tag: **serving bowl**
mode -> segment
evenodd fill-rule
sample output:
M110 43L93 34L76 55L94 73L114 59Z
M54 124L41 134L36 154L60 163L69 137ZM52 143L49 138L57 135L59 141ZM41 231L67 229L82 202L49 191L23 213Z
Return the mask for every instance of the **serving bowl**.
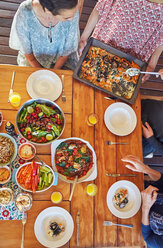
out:
M13 143L14 147L14 151L13 154L8 162L4 163L1 163L0 161L0 166L3 166L8 165L15 160L15 159L17 155L18 150L16 141L15 140L13 137L5 133L0 133L0 137L5 137L9 139L11 139L9 140Z
M0 205L5 206L9 205L9 204L13 199L13 192L10 188L6 187L2 187L4 188L0 188Z
M24 103L20 108L17 113L16 120L16 125L19 132L23 138L36 145L43 145L48 144L59 138L62 134L64 130L65 124L65 117L63 112L59 106L55 103L49 100L45 99L31 99Z
M24 164L19 167L16 173L15 177L17 185L23 190L28 192L32 193L32 190L31 189L27 189L23 184L19 183L18 178L19 171L24 167L31 164L31 162L28 162ZM47 167L52 174L52 179L50 185L46 187L46 186L42 189L40 190L36 189L36 193L40 193L45 191L49 189L54 183L55 177L55 175L51 167L45 164L43 166ZM41 165L42 165L41 163L37 162L35 163Z
M25 193L26 192L22 192L18 194L15 199L15 207L21 212L23 212L29 210L32 206L32 198L31 194Z
M22 144L19 146L18 153L20 155L18 156L24 160L31 160L33 157L34 159L34 157L36 153L36 149L34 145L30 143L26 142Z
M0 184L4 184L10 181L11 177L11 170L7 165L5 166L1 166L0 169ZM8 172L7 175L8 173L8 177L6 179L5 181L5 175L3 170L3 173L1 176L1 169L2 171L3 169L7 171L5 172ZM3 177L4 180L2 180L2 176Z

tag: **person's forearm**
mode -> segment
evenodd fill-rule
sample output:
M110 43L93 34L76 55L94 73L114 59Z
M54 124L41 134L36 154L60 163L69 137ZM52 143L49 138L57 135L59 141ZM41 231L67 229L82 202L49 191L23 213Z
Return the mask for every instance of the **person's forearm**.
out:
M159 58L163 50L163 45L160 46L155 50L150 59L148 65L148 67L152 68L154 70L157 64Z
M153 181L158 181L161 177L161 173L157 171L152 169L149 167L148 168L147 166L146 171L143 172L147 174L148 174L148 175L151 179Z
M147 225L149 225L149 211L150 209L143 208L143 205L142 207L142 224Z
M81 36L81 39L86 40L86 42L92 32L98 21L99 17L98 11L97 11L96 7L95 7L92 12L89 18L85 28Z
M68 58L68 56L62 56L58 58L54 66L54 69L61 69L63 65L64 65Z
M42 68L41 64L37 61L33 54L33 53L29 54L25 54L25 56L29 64L33 67L37 67Z

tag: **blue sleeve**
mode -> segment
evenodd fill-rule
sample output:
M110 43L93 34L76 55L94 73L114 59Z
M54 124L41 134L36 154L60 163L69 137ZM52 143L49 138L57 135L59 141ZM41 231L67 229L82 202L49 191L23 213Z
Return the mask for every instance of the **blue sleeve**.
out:
M150 225L147 225L141 224L142 234L145 241L148 246L152 248L162 248L163 246L163 237L153 233L152 228L151 230Z
M155 150L156 151L158 152L156 153L160 153L158 154L163 155L163 143L162 143L159 141L153 136L147 139L149 143Z

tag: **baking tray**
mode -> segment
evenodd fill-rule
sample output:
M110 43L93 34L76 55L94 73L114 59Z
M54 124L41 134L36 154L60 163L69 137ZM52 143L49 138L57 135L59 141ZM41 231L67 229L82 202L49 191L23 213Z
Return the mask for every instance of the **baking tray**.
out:
M137 97L138 92L140 87L143 75L141 74L139 75L137 83L135 89L131 98L130 99L126 99L120 96L118 96L112 92L111 92L96 85L95 85L87 80L79 77L79 73L81 68L81 66L86 56L91 45L94 46L99 47L121 58L124 58L131 62L132 61L133 61L138 65L140 66L140 70L143 71L145 71L147 64L144 62L128 54L123 52L104 43L98 40L91 37L88 42L86 46L83 51L82 56L81 56L76 68L75 69L73 75L73 77L81 82L86 84L90 86L100 90L106 93L122 100L130 104L133 104L135 101Z

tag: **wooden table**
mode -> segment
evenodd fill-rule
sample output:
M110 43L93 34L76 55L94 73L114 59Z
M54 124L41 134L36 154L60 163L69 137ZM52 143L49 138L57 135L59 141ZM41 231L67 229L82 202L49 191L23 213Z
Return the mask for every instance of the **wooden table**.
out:
M137 125L133 133L124 137L119 137L109 132L104 123L104 113L107 107L116 101L104 99L105 94L83 84L72 78L73 72L57 70L56 72L61 78L61 74L65 74L65 90L67 101L62 102L60 97L56 102L62 109L65 113L66 123L65 129L61 138L73 137L74 136L82 138L88 141L94 147L97 157L97 167L98 175L95 182L98 187L98 192L95 197L91 197L86 194L85 189L89 182L77 184L71 203L68 201L71 189L71 185L59 180L56 187L52 187L44 193L35 194L33 197L33 206L28 212L28 218L25 229L25 248L32 248L43 247L36 239L34 232L34 223L38 214L47 207L54 206L50 200L50 196L53 191L60 191L63 195L63 201L59 206L68 210L72 215L74 222L74 232L70 242L63 247L77 247L76 242L76 215L79 207L81 211L80 224L80 247L138 247L142 247L142 241L140 224L141 220L141 210L133 217L126 220L118 218L112 215L107 206L106 201L107 192L110 186L116 181L125 179L131 181L137 185L141 191L143 188L143 176L139 174L134 178L129 177L112 178L105 175L106 172L111 173L132 173L124 165L121 158L128 154L136 155L142 158L141 112L140 95L132 106L136 113L137 117ZM4 119L10 121L15 124L15 119L17 111L8 102L8 95L13 71L16 71L13 90L20 93L22 97L22 104L30 98L26 90L26 82L29 75L38 69L32 68L20 67L5 65L0 65L0 108L3 113ZM0 221L0 248L16 248L20 247L22 227L21 221ZM38 156L49 165L51 165L50 146L48 144L44 150L41 146L37 151ZM109 227L103 227L103 220L110 220L119 223L134 224L134 229L113 226ZM93 112L97 114L99 119L98 123L93 127L88 126L86 122L88 115ZM117 145L108 146L104 144L106 140L125 142L129 142L129 145ZM5 132L5 122L0 128L0 132Z

